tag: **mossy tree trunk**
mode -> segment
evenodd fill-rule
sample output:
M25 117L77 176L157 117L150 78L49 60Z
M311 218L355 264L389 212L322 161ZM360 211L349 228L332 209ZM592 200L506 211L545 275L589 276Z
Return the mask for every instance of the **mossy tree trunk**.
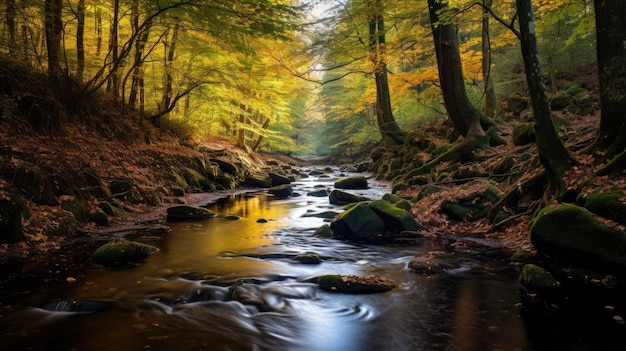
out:
M379 130L382 136L383 140L386 144L404 144L405 133L399 126L393 115L388 80L388 75L386 62L385 33L383 10L383 5L381 0L368 0L368 6L371 12L369 15L369 47L370 59L374 65L374 72L376 87L376 106L375 111Z
M474 139L476 148L484 147L488 145L489 138L486 134L485 130L494 124L473 106L467 94L458 43L456 27L449 19L440 15L448 9L447 1L437 0L428 0L431 23L435 45L441 89L448 116L459 133L467 139Z
M546 171L548 186L545 193L546 201L560 194L566 187L563 179L565 171L569 168L573 160L561 140L553 123L551 113L546 86L543 81L536 39L532 8L530 0L516 0L520 26L521 48L532 105L535 126L537 147L540 160Z
M626 64L626 45L626 1L622 0L594 0L595 10L597 45L597 55L600 89L601 113L600 127L595 142L591 147L591 151L606 151L605 157L610 158L623 152L626 146Z

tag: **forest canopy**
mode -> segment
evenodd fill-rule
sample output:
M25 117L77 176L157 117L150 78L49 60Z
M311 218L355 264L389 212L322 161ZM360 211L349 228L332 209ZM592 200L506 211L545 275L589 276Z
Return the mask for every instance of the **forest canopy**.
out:
M121 106L139 111L142 118L156 124L171 123L186 125L199 138L214 135L227 136L243 147L293 153L346 154L367 150L382 139L377 121L377 84L373 78L384 63L393 123L403 130L419 129L425 122L446 120L440 85L427 1L388 0L314 1L273 0L263 1L167 0L151 1L127 0L49 0L45 1L9 0L0 4L3 21L0 49L2 54L34 69L77 82L68 89L72 95L85 96L105 91ZM490 94L500 101L527 90L518 40L515 1L485 1L449 0L446 12L441 13L441 23L453 23L456 28L467 93L472 104L480 111L486 110ZM557 77L595 62L594 10L592 1L533 0L539 49L547 81L556 83ZM488 34L490 55L485 76L483 18L491 23ZM384 42L372 45L371 18L378 18L377 40L384 38ZM496 89L489 93L485 79L491 80ZM556 91L556 84L548 84L548 89ZM502 106L494 106L495 113L501 112Z

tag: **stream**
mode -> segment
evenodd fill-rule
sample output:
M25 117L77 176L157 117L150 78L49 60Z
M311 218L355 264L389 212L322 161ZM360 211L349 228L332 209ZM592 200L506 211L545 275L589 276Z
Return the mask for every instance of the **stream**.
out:
M328 204L328 197L306 196L309 191L332 188L335 180L348 174L337 169L329 177L311 176L292 183L296 196L285 199L274 199L262 191L229 195L205 206L219 215L215 218L196 222L170 223L171 231L146 242L160 249L140 265L122 269L106 269L87 260L94 247L67 253L73 258L86 259L84 263L65 268L63 255L52 260L2 267L3 278L13 271L20 273L0 285L0 350L320 350L626 350L624 335L614 336L615 331L591 325L576 329L577 322L541 316L537 318L523 316L518 281L519 268L494 255L463 251L437 240L416 241L405 245L375 245L312 237L313 232L325 223L323 219L302 215L332 210L340 212L341 207ZM322 274L375 275L393 279L399 286L386 293L353 295L322 290L307 279ZM457 268L435 276L416 275L407 269L408 260L431 251L452 251ZM351 192L377 199L391 189L370 179L370 189ZM301 253L316 253L324 260L320 265L301 264L292 258ZM237 285L237 299L230 298L230 290ZM225 219L227 215L240 216L238 220ZM261 218L268 219L266 223L256 222Z

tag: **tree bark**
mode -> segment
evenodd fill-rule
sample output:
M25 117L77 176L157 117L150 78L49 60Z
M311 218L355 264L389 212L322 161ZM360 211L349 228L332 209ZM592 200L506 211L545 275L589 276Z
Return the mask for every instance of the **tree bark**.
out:
M374 72L376 88L376 107L375 111L378 124L378 128L382 136L383 140L386 144L400 144L404 143L405 134L399 126L393 115L387 73L385 40L386 42L383 12L383 8L381 0L368 0L368 6L372 12L369 16L369 47L370 59L374 65Z
M167 50L167 56L165 64L165 79L164 90L162 100L160 106L160 111L163 111L169 109L171 103L173 92L173 64L175 57L176 42L177 42L179 28L179 24L177 22L174 26L172 36L170 42L166 44Z
M597 55L600 89L601 117L599 130L595 142L591 147L592 151L606 151L605 158L610 158L623 152L626 146L626 46L626 0L594 0L595 9L597 46Z
M16 11L16 7L15 0L7 0L6 11L6 20L8 35L8 42L9 56L13 57L14 54L15 56L16 50L17 37L15 21Z
M45 0L45 23L46 45L48 57L48 77L56 84L58 84L61 74L60 60L61 48L62 26L62 22L61 18L62 12L62 0Z
M119 37L118 33L119 21L119 0L114 0L113 18L110 30L110 46L112 61L114 63L118 62L119 58L118 45ZM116 100L119 98L120 88L120 82L119 67L116 63L111 66L113 71L110 75L110 83L107 90L112 93L112 94Z
M484 5L482 24L482 68L484 89L485 101L485 115L489 118L495 118L497 107L497 101L495 89L491 72L491 62L492 64L491 50L489 22L490 15L488 9L490 9L492 5L492 0L483 0L483 7Z
M485 129L494 124L474 107L468 97L465 85L465 79L463 73L456 28L453 24L441 19L439 14L448 7L446 2L442 0L428 0L430 17L436 52L441 89L448 115L455 127L464 138L475 137L482 142L476 147L487 146L481 141L487 141Z
M84 73L85 63L84 39L85 17L85 0L79 0L77 7L77 32L76 37L77 59L77 71L76 76L78 81L82 83Z
M535 126L537 147L540 160L546 171L548 186L545 193L546 200L553 198L566 189L563 179L565 172L573 161L568 151L563 144L553 123L546 87L542 77L541 68L537 46L532 8L530 0L516 0L520 26L521 46L528 86L531 99Z

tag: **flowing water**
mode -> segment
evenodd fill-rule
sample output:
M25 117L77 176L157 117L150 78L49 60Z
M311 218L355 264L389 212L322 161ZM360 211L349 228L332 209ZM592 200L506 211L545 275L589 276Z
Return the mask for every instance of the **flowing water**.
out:
M218 214L217 218L196 222L172 223L172 231L149 243L161 249L140 265L123 269L107 269L88 262L75 266L63 264L68 258L3 268L3 272L18 270L24 275L2 285L0 305L0 349L19 350L375 350L575 350L623 349L626 342L599 336L573 335L571 331L544 323L538 330L528 326L528 319L521 316L519 288L517 281L518 268L498 258L453 251L457 268L439 275L425 276L410 272L406 265L412 257L436 250L452 250L445 243L427 240L406 245L372 245L312 237L313 231L325 223L323 219L302 216L310 212L340 211L339 207L328 204L328 198L307 196L308 191L331 188L335 178L309 177L293 183L297 196L287 199L274 199L262 193L231 195L206 206ZM321 290L308 279L321 274L376 275L393 279L400 286L387 293L351 295ZM323 258L322 264L309 265L296 262L292 257L309 251ZM352 191L378 199L389 189L372 181L370 190ZM70 257L83 258L95 248L89 247L82 254L77 248ZM225 215L241 216L239 220L226 220ZM256 222L260 218L268 219L266 223Z

